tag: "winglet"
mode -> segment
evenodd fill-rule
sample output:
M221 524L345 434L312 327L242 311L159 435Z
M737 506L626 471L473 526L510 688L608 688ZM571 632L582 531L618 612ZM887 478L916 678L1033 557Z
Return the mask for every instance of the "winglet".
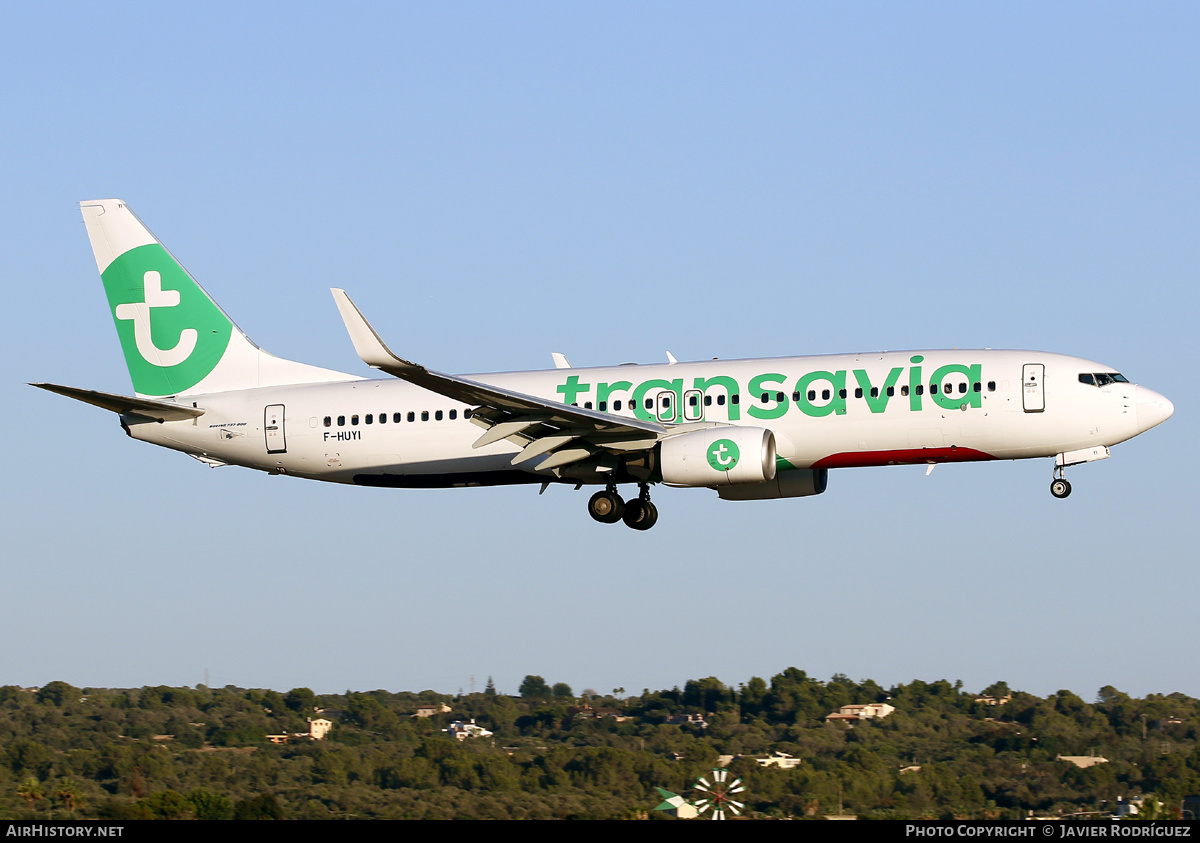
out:
M560 369L571 368L571 365L565 355L559 352L552 352L551 355L556 368Z
M347 295L343 289L331 288L334 299L356 351L360 357L368 366L393 373L397 370L404 371L420 371L423 367L398 357L390 350Z

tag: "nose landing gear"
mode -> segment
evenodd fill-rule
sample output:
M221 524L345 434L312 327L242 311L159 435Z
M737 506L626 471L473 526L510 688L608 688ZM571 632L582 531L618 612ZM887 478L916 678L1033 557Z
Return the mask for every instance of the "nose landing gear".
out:
M1059 466L1055 468L1054 478L1050 486L1050 492L1056 498L1063 499L1069 496L1072 489L1071 484L1065 479L1065 475L1064 467Z
M645 531L654 526L658 519L658 510L650 500L648 485L642 484L640 488L639 496L623 502L617 493L615 485L610 486L603 491L595 493L588 502L588 511L592 518L601 523L614 523L621 521L634 530Z

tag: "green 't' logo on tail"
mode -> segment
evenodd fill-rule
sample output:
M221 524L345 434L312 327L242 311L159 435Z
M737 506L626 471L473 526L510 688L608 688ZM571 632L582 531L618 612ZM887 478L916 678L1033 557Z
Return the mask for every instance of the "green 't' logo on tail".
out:
M193 387L212 371L223 356L231 337L232 323L160 244L148 244L124 252L104 270L102 279L135 390L138 394L160 396L175 394Z

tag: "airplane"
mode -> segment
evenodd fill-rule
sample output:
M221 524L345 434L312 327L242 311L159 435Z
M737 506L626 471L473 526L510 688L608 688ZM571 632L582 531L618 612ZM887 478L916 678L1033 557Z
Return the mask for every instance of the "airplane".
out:
M650 486L712 488L723 500L744 501L803 497L825 493L830 468L926 464L928 473L940 463L1055 457L1050 493L1060 499L1071 494L1065 468L1107 458L1111 447L1163 423L1174 411L1171 401L1100 363L1061 354L1010 350L938 350L679 362L668 352L667 364L574 368L562 353L553 353L554 369L465 375L445 374L394 354L342 289L331 291L355 350L366 365L390 377L370 379L275 357L251 342L121 199L103 199L79 203L133 385L134 397L40 382L31 385L115 412L129 437L183 452L212 467L238 465L277 475L384 488L443 488L522 484L600 486L587 503L593 520L649 530L659 519ZM635 484L637 495L623 499L617 487Z

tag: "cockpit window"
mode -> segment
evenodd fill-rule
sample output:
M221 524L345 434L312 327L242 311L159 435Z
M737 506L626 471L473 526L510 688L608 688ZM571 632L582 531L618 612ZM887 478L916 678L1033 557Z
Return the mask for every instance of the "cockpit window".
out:
M1118 373L1113 373L1081 373L1078 377L1080 383L1101 387L1116 383L1129 383L1128 379L1124 376Z

